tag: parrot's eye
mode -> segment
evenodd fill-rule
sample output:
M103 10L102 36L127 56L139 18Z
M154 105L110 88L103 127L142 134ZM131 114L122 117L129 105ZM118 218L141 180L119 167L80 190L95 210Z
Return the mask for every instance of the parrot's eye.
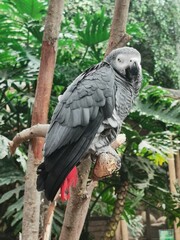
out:
M132 62L132 59L129 61Z
M122 59L118 58L118 61L121 62L121 60Z

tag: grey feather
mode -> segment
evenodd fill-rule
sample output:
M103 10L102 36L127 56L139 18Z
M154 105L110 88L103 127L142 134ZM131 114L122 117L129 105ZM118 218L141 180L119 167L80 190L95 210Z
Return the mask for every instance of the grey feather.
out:
M44 163L39 166L38 171L37 190L45 190L45 194L48 199L52 200L65 178L71 170L81 159L87 151L93 152L97 154L107 147L114 138L121 128L122 123L130 111L132 105L141 85L141 67L140 63L141 59L139 52L133 48L126 47L114 50L106 57L104 61L88 69L76 78L61 97L59 102L53 114L49 130L47 134L44 149Z

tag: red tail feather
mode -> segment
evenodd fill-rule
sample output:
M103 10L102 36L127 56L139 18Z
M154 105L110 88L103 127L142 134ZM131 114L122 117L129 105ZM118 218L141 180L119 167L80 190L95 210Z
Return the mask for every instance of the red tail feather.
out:
M78 168L74 167L65 179L62 185L61 186L61 192L60 190L61 195L61 197L60 195L62 201L67 201L70 197L70 188L71 186L75 187L77 183L78 179L77 169Z

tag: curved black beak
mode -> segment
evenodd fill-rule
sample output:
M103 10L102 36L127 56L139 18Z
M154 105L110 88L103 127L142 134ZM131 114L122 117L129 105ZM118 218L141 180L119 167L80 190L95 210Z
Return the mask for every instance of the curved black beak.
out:
M131 80L135 78L138 74L138 67L136 62L132 62L126 69L125 72L126 70L126 75L127 79Z
M138 73L138 67L136 62L133 62L133 63L130 67L131 74L133 75L137 75Z

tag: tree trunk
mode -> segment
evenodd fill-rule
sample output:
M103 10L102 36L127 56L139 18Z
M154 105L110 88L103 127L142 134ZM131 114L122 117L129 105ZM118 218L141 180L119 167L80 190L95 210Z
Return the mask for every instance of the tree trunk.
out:
M111 27L110 36L110 37L106 54L107 55L114 49L125 46L131 39L131 35L130 37L126 32L126 27L128 15L130 0L116 0L115 2L115 6L113 18Z
M85 193L85 199L82 199L82 195L79 193L78 189L82 189L86 189L87 180L78 182L78 188L71 191L71 197L67 205L63 224L61 234L59 240L78 240L80 237L84 223L87 213L91 197L92 192L95 185L92 181L89 188L87 187L88 198ZM126 25L127 19L130 0L115 0L115 6L112 24L111 27L111 32L108 47L105 56L114 49L120 47L124 46L130 40L130 36L126 34ZM86 161L88 161L90 166L90 159L84 159L81 163L81 169L78 171L80 176L82 171L85 179L88 179L90 168L86 166Z
M56 59L57 47L57 43L61 20L63 7L63 0L50 0L49 5L48 12L46 20L41 53L41 61L39 74L37 84L32 116L32 125L40 123L47 123L48 109L53 79L54 70ZM38 137L31 140L29 145L27 169L25 181L24 206L23 213L22 240L37 240L39 233L39 226L40 204L40 194L36 190L36 171L38 166L42 159L42 150L44 142L43 138Z

